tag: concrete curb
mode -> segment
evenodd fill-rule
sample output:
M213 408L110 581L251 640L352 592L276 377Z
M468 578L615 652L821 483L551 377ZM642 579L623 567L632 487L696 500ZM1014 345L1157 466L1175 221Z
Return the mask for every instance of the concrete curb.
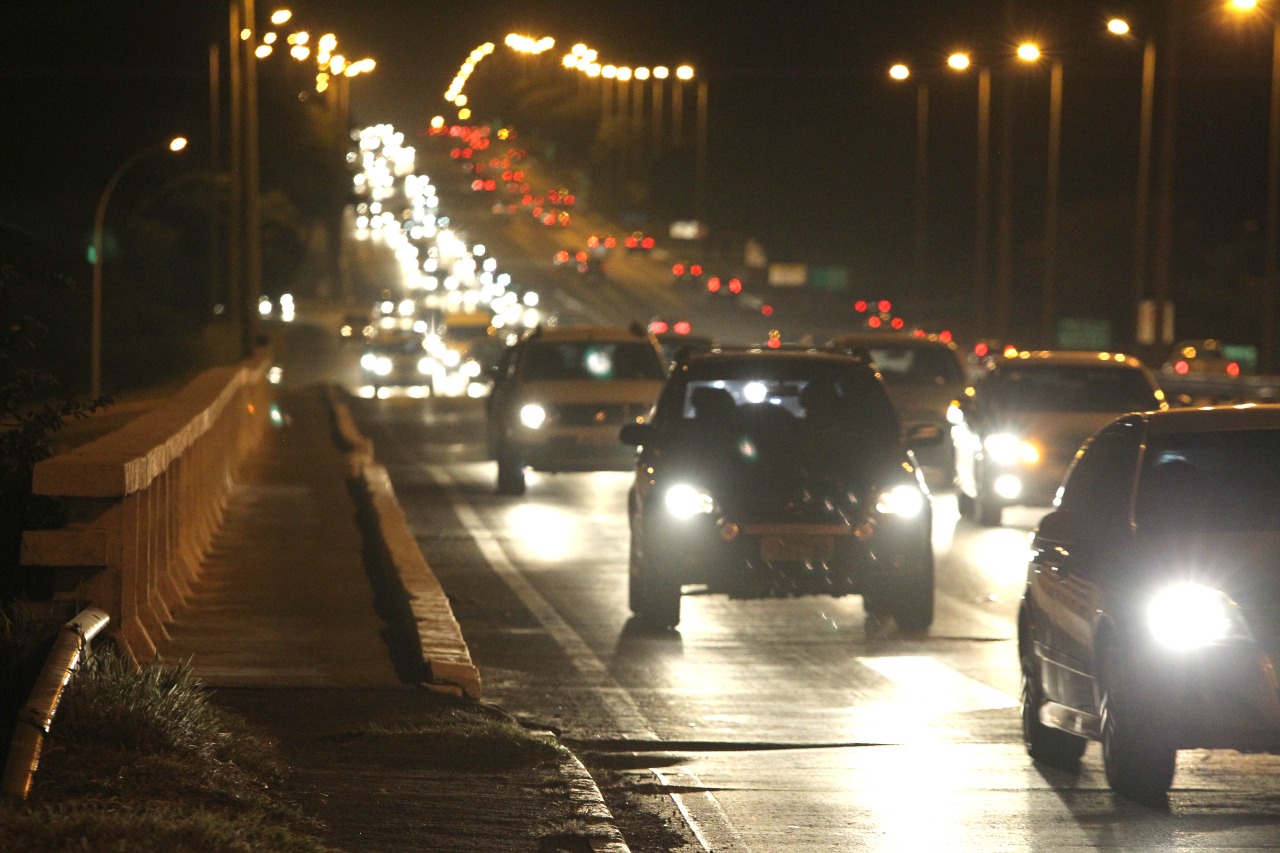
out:
M362 496L367 496L388 553L409 597L420 640L423 660L432 675L433 686L450 686L479 701L481 688L480 673L472 662L466 643L441 585L422 555L393 490L386 468L374 462L373 443L359 433L347 405L333 386L326 386L325 395L334 416L334 423L347 456L351 477L360 483ZM631 853L593 777L577 757L565 746L560 764L561 775L569 785L569 797L576 817L591 826L600 836L588 838L594 853Z

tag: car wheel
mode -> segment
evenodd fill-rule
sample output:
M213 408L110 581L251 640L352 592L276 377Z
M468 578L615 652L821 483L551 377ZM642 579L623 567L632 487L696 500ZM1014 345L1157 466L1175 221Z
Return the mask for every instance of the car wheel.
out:
M1038 663L1025 652L1022 661L1022 676L1020 701L1023 738L1027 753L1034 761L1066 770L1075 770L1087 747L1087 739L1044 725L1039 718L1039 713L1044 701Z
M661 629L677 627L680 620L681 596L681 584L669 573L656 569L641 557L633 533L629 556L629 602L632 612L641 620L652 627Z
M931 546L926 543L921 550L921 554L906 567L908 573L896 581L892 588L890 610L900 630L907 633L920 633L928 630L934 620L935 602L935 587L934 564Z
M973 498L967 494L957 485L955 491L959 515L963 518L970 519L974 518L976 513L975 502Z
M515 496L523 495L526 490L526 481L523 464L517 452L502 444L497 451L497 491L501 494Z
M1101 718L1103 762L1109 786L1118 794L1145 805L1163 805L1166 801L1176 768L1176 749L1159 728L1145 721L1124 694L1125 672L1120 653L1113 645L1104 651L1101 678Z

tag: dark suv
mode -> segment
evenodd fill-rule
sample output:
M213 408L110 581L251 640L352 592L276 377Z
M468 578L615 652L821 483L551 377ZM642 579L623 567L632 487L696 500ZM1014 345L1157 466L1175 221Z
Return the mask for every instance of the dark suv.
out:
M826 348L723 348L680 352L649 421L623 427L622 443L640 446L628 507L630 523L630 607L637 616L657 628L677 625L683 584L699 584L736 598L764 598L811 594L862 594L868 613L894 616L903 631L923 631L931 624L935 608L930 497L909 446L926 446L942 440L937 426L920 426L904 439L898 419L875 369L865 356Z

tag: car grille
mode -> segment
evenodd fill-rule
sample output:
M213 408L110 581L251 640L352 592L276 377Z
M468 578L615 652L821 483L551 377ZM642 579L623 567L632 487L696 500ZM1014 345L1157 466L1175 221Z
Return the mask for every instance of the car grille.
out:
M620 425L644 414L649 409L646 405L634 403L581 403L577 404L556 404L554 417L556 426L569 427L594 426L613 424Z

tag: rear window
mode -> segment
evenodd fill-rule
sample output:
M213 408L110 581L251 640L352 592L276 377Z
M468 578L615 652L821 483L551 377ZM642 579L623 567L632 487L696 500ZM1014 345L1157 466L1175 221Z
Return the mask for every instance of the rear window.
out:
M1008 410L1058 411L1069 412L1116 412L1147 411L1160 407L1154 389L1141 370L1115 367L1063 366L1030 366L1024 367L1006 366L988 378L982 390L996 407Z
M868 350L886 385L944 385L963 384L965 378L955 355L948 349L940 347L873 347Z
M664 360L657 350L647 342L562 342L536 341L528 344L520 364L520 376L523 381L591 380L598 381L621 380L661 380L665 378L666 366Z

